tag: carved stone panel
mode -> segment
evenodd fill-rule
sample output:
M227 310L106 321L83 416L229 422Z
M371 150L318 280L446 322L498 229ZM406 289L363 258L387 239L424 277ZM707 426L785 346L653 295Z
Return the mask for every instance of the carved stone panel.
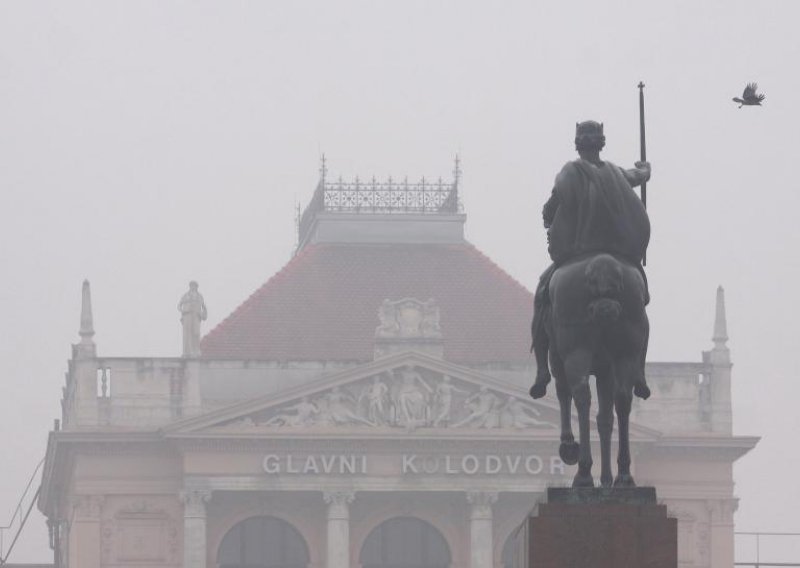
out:
M379 310L379 316L380 324L376 330L375 335L380 338L441 338L440 319L439 307L432 298L424 302L413 298L406 298L396 301L384 300Z
M144 499L137 499L119 503L114 509L113 513L103 520L102 535L102 557L105 566L139 566L143 565L164 566L178 566L180 562L179 554L180 544L180 530L174 514L150 500Z
M339 385L224 424L222 428L240 430L282 428L399 428L413 430L426 428L447 429L499 429L518 430L541 429L553 430L557 428L554 422L542 417L540 408L526 398L510 395L426 369L405 365L384 373L347 384Z

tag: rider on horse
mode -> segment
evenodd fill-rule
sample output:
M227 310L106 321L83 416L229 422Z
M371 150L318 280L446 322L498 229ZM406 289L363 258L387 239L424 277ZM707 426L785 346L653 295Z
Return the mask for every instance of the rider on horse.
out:
M566 164L556 178L552 194L543 209L544 225L548 232L548 251L553 262L541 276L534 298L534 316L532 324L533 346L537 367L536 379L530 391L533 398L542 398L551 379L548 362L550 341L547 332L547 323L551 307L549 292L550 279L557 268L572 260L583 258L593 253L604 252L637 267L641 273L647 291L647 282L642 265L650 235L649 219L643 204L632 188L649 180L651 171L649 162L636 162L634 169L626 170L600 158L599 154L605 144L602 122L586 121L576 125L575 146L580 158ZM634 386L634 394L646 399L650 393L644 374L644 360L642 360L640 377ZM649 301L649 293L645 292L645 306Z

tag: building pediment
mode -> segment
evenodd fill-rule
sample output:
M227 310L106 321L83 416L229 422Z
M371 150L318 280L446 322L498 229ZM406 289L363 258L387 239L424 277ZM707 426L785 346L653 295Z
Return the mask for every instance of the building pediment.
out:
M446 437L522 437L557 439L560 433L560 411L555 401L533 401L524 390L482 373L416 352L407 352L393 355L274 394L240 403L174 424L163 430L168 437L287 437L312 435L316 437L391 437L413 432L417 436ZM638 439L658 437L658 432L634 427L631 434Z

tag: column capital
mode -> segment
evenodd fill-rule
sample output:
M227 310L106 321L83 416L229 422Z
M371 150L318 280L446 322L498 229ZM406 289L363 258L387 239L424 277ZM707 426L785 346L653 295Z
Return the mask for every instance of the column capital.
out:
M324 500L328 505L328 519L340 519L344 520L349 519L349 505L354 501L355 495L355 491L323 491L323 496Z
M185 489L180 492L179 497L184 506L184 517L206 517L206 505L210 500L213 492L209 490L191 489Z
M323 491L323 497L325 502L330 505L341 506L345 506L351 504L355 498L355 491L345 491L335 490L333 491Z
M498 492L494 491L489 491L469 490L466 493L467 502L472 506L471 514L471 518L481 518L492 519L492 505L498 500Z

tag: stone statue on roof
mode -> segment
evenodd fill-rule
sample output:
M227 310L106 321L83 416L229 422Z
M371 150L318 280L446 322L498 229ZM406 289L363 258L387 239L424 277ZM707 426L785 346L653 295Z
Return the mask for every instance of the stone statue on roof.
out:
M201 322L207 320L207 310L203 297L198 290L198 283L192 280L189 284L189 290L183 295L178 304L177 308L181 315L181 321L183 329L183 357L196 357L200 355Z

